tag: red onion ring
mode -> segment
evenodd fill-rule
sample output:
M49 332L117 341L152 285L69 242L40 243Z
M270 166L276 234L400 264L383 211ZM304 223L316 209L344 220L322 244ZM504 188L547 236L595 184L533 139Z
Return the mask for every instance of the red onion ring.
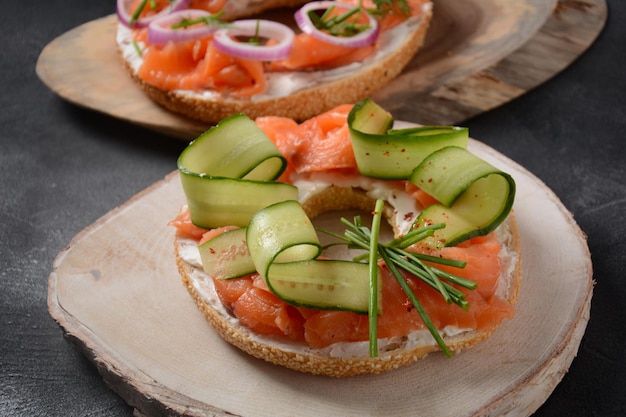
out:
M204 38L213 34L219 28L214 25L196 25L184 28L173 29L171 25L175 25L186 19L191 20L195 20L211 16L212 14L204 10L192 9L184 9L165 15L151 21L148 27L147 41L151 44L158 45L163 45L170 41L175 42L187 41Z
M186 8L190 2L190 0L175 0L167 7L155 14L147 17L138 19L133 22L132 19L132 11L127 10L134 1L135 0L117 0L116 13L120 22L126 26L132 28L142 28L147 26L155 19L173 12Z
M294 18L299 28L304 32L322 41L337 45L348 47L363 47L373 44L377 39L379 32L379 28L377 20L367 12L365 13L369 20L369 28L353 36L348 37L334 36L318 29L309 17L309 12L316 10L325 10L332 7L349 10L354 9L354 5L333 1L319 1L308 3L294 13Z
M213 41L216 48L220 51L224 53L235 57L254 60L267 61L277 60L286 58L290 53L295 35L293 31L287 26L277 22L265 20L241 20L234 22L230 27L219 29L214 33ZM254 37L256 36L277 41L277 43L272 45L255 45L251 43L239 42L232 38L237 36Z

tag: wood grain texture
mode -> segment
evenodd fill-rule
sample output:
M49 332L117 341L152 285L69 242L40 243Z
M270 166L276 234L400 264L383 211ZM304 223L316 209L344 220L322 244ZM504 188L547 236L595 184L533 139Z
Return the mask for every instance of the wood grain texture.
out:
M442 53L439 47L434 47L434 52L423 50L414 60L410 67L388 88L374 97L398 118L423 124L455 124L507 103L547 81L565 69L587 50L600 33L607 20L607 7L604 0L560 0L553 5L554 9L541 28L526 41L516 47L508 46L510 54L475 67L470 71L453 72L449 66L467 68L468 64L457 55L469 55L470 60L485 53L485 49L506 50L500 43L511 40L494 38L492 34L486 34L481 38L489 40L487 44L481 44L468 54L469 47L462 47L458 52L459 44L446 39L448 32L456 33L454 26L462 18L454 16L439 17L431 31L430 44L451 43L447 58L439 59L428 57L429 53ZM403 89L402 85L410 82L412 73L426 74L418 88ZM512 21L505 24L511 34L524 33L530 28L523 28L523 23ZM477 9L475 4L471 15L478 16L489 11ZM472 33L466 34L470 43L481 37ZM440 76L430 75L431 70Z
M604 26L607 10L605 0L467 0L460 4L452 0L434 0L435 14L425 45L400 76L372 97L400 119L425 124L455 124L506 103L544 82L568 66L591 45ZM41 53L36 69L41 80L64 99L81 106L185 140L190 140L207 128L206 124L172 114L155 104L136 87L124 71L116 52L114 41L116 16L108 16L75 28L51 42Z
M523 280L515 318L504 323L487 341L450 359L434 354L408 367L380 375L335 379L294 372L247 356L216 336L185 290L176 270L173 248L174 230L166 223L176 215L185 198L176 172L117 208L80 233L57 258L49 282L48 308L71 341L96 364L107 383L142 415L229 416L351 415L396 417L412 415L462 416L491 415L527 416L533 413L547 398L564 375L575 356L588 321L593 287L591 260L585 237L554 193L522 167L483 144L471 140L470 150L515 177L518 191L514 208L521 232ZM545 230L550 230L550 240L545 238Z

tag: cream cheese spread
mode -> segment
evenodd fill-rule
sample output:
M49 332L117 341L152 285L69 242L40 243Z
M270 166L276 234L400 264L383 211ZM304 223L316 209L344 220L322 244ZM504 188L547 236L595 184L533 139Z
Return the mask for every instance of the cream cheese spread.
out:
M290 182L297 187L299 192L299 200L302 204L315 195L332 186L348 188L358 188L364 190L366 195L374 200L381 199L389 203L394 209L392 221L395 227L396 233L400 235L408 233L421 210L416 201L394 182L370 178L359 175L343 175L326 172L317 172L305 175L291 175Z

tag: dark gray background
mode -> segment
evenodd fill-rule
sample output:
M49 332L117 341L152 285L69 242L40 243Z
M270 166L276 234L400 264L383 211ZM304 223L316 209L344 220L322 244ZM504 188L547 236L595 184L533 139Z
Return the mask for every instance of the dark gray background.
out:
M47 89L35 76L35 62L42 48L55 37L83 23L114 12L113 0L59 0L37 1L3 1L0 62L0 286L0 416L131 416L132 410L105 385L94 366L70 346L47 310L47 280L55 256L77 233L116 206L175 169L175 161L184 143L68 104ZM605 30L588 52L557 77L510 104L463 123L475 138L480 139L530 170L554 190L588 236L596 280L591 317L577 357L563 380L536 416L626 416L625 291L626 235L626 160L624 146L626 127L626 1L608 0L609 16Z

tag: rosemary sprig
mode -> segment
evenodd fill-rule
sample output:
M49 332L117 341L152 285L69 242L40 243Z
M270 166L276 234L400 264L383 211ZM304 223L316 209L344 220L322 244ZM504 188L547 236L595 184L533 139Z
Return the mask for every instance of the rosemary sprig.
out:
M405 235L386 243L379 242L379 230L384 204L384 200L377 200L373 216L371 231L363 225L360 216L356 216L351 222L344 218L339 221L347 227L343 235L321 229L320 231L339 240L350 248L366 250L366 254L355 257L356 261L368 260L370 267L370 302L368 311L369 317L369 330L370 356L375 357L378 351L377 343L378 287L378 258L382 259L405 293L427 328L442 350L449 357L451 353L417 297L400 271L404 270L422 280L440 293L446 302L456 304L465 310L469 309L469 304L465 298L465 294L457 288L453 284L472 290L478 286L475 282L443 271L436 267L425 263L424 261L445 265L451 265L461 268L465 266L465 262L421 254L407 251L406 248L433 234L437 230L446 226L443 224L436 224L412 230Z

